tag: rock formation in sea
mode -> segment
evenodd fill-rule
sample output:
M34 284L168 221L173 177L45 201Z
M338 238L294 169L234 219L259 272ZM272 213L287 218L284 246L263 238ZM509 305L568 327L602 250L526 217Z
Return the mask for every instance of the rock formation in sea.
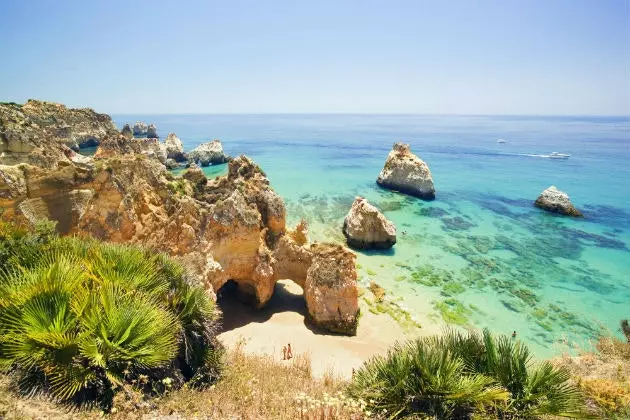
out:
M143 136L147 134L148 127L146 123L138 121L134 124L133 128L133 132L134 136Z
M157 127L153 124L149 124L149 125L147 128L146 134L147 138L159 138L158 134L157 133Z
M364 249L376 248L377 249L387 249L392 247L396 242L396 228L394 224L386 218L376 207L372 205L363 197L356 197L344 221L343 228L343 232L347 240L348 245L353 248Z
M227 162L230 158L224 154L223 147L219 139L215 139L210 142L201 144L187 154L187 157L190 162L194 162L201 166L220 164Z
M543 191L533 204L538 207L547 211L575 217L583 217L583 214L577 209L574 206L571 202L567 194L559 190L555 186L551 186Z
M55 220L61 234L86 234L109 242L141 244L168 253L182 261L189 271L192 280L204 284L210 294L216 292L229 280L236 282L241 293L259 308L271 299L277 279L291 279L302 286L310 320L317 326L346 334L355 334L358 314L358 291L356 281L355 254L342 246L329 244L308 244L305 238L306 227L301 223L295 233L287 229L285 203L272 189L266 176L250 158L241 156L230 161L227 175L208 180L199 167L193 165L180 177L174 177L162 163L156 147L157 139L128 139L114 129L101 143L93 158L75 154L63 141L52 140L48 135L50 126L30 124L31 118L17 109L0 112L0 138L5 149L0 158L0 215L1 219L33 223L41 219ZM69 123L71 132L77 130ZM29 129L17 129L28 125Z
M435 190L432 176L427 164L414 154L412 153L408 144L398 142L394 144L388 156L384 166L377 179L377 184L385 188L395 190L427 200L433 200L435 197Z
M36 100L29 100L24 105L0 103L0 164L10 165L21 162L32 162L38 166L47 167L55 164L59 159L63 159L60 144L78 152L79 147L95 146L103 139L109 136L119 134L109 115L97 113L89 108L76 109L68 108L64 105Z
M175 133L169 133L164 142L166 149L168 159L172 159L178 162L186 160L184 153L183 143L177 136Z
M133 133L129 125L130 124L125 124L122 130L121 131L122 136L128 139L132 139L133 137Z

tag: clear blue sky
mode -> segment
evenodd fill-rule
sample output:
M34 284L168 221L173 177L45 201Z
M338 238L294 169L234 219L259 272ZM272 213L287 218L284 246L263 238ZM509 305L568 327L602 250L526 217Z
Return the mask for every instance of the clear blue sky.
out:
M107 113L235 113L312 112L493 114L630 114L630 0L436 0L382 1L363 0L211 1L106 1L0 0L0 101L22 102L31 97L79 106L88 106Z

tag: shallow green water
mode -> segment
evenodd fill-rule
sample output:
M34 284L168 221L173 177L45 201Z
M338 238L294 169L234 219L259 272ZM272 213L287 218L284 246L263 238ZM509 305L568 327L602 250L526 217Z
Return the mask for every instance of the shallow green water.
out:
M630 120L622 118L450 117L392 116L308 116L292 115L192 116L116 116L119 125L142 119L157 124L163 136L174 130L188 149L213 137L220 137L228 154L244 153L254 158L267 173L275 189L285 200L291 226L303 218L309 222L311 240L345 242L341 230L343 219L356 195L365 196L391 219L398 227L398 241L392 250L381 252L357 252L361 282L367 286L372 279L386 288L394 298L399 298L426 329L445 322L463 326L488 327L497 332L510 333L515 330L543 357L575 345L584 346L604 328L617 333L619 319L630 317L630 170L627 164L630 153ZM431 203L379 188L374 182L394 141L404 139L430 165L436 185L437 199ZM538 194L552 184L569 193L574 203L586 213L584 221L545 214L531 205ZM573 155L565 162L535 156L555 151ZM226 165L205 169L209 176L224 174ZM506 138L507 144L497 144L496 138Z

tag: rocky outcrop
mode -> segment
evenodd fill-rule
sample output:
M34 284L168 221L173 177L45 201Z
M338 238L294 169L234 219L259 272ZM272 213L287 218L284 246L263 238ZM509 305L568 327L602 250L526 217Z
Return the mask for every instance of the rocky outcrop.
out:
M329 331L352 335L356 334L358 309L358 291L356 287L357 274L355 267L355 255L351 252L338 245L320 244L315 244L309 249L312 253L312 262L307 272L304 293L309 314L314 324Z
M158 160L161 164L166 164L167 158L167 154L165 146L156 138L130 138L120 135L120 136L108 138L101 142L94 156L96 158L108 158L112 157L137 154L146 156Z
M181 162L185 160L183 144L181 140L177 137L175 133L169 133L164 143L168 159L172 159L177 162Z
M166 168L169 169L175 169L179 167L179 164L173 159L167 158L165 164Z
M221 164L228 161L229 157L224 154L223 147L220 141L216 139L210 142L201 144L187 154L188 160L202 166Z
M121 131L121 135L126 138L128 139L132 139L133 138L133 134L129 124L125 124L122 130Z
M138 121L134 124L133 128L133 132L134 136L143 136L147 134L148 127L146 123Z
M147 138L159 138L158 134L157 133L157 129L155 125L153 124L149 124L149 125L147 128L146 134Z
M343 231L349 246L353 248L364 249L387 249L392 247L396 242L396 228L392 222L386 219L384 215L364 198L360 197L356 197L349 212L344 220Z
M0 104L0 164L11 165L19 163L29 163L42 167L55 167L59 161L69 161L68 154L68 148L77 151L79 147L95 145L106 138L119 135L117 130L109 116L105 114L100 114L88 108L78 109L68 108L64 105L34 100L30 100L23 105L13 104Z
M102 142L94 158L79 157L61 152L62 158L46 168L33 164L32 159L16 165L0 165L0 214L3 219L33 223L44 218L56 221L59 233L89 235L111 242L141 244L170 254L184 263L194 280L203 284L211 295L229 280L235 281L243 296L259 307L265 305L273 294L275 283L280 279L291 279L302 286L309 315L314 324L333 331L351 334L355 332L358 313L358 294L353 252L336 245L308 244L305 224L292 233L286 229L286 212L283 200L271 188L265 175L251 159L241 156L230 162L227 175L208 180L199 167L193 165L180 177L174 177L159 160L145 153L143 140L152 145L154 139L129 139L117 134ZM42 148L47 139L34 137L31 151ZM30 152L20 152L23 158Z
M550 212L576 217L583 217L583 214L573 206L567 194L559 190L555 186L551 186L542 192L535 202L535 206Z
M389 154L385 164L377 179L377 184L383 187L421 198L427 200L433 200L435 197L435 190L432 175L426 163L412 153L408 144L400 143L395 143L392 150Z

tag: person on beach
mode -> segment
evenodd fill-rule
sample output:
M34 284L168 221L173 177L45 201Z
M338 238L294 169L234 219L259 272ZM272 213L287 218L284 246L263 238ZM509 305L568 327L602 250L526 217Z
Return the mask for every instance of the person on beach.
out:
M513 331L512 336L512 338L516 338L517 334L516 331Z
M287 347L285 346L283 346L282 350L283 356L282 360L287 360Z
M287 348L286 357L287 359L291 359L293 357L292 352L291 344L289 342Z

